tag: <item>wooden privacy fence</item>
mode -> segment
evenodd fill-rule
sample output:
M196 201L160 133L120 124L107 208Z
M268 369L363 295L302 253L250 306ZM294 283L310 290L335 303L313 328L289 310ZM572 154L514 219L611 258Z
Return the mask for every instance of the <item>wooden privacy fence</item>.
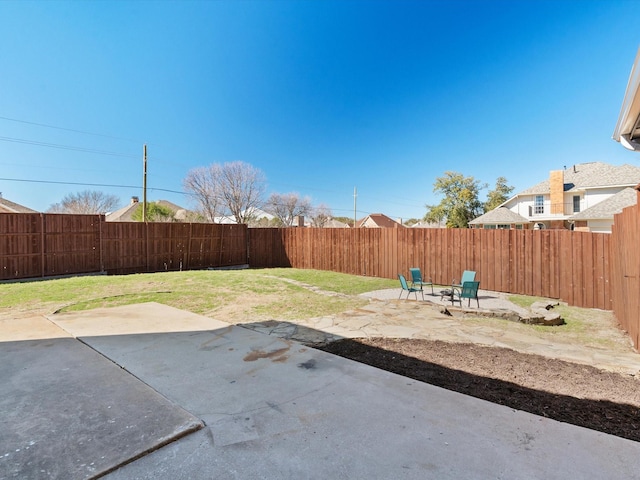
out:
M129 222L106 222L102 224L103 234L104 269L109 273L133 273L178 270L187 270L242 265L247 263L247 225L231 225L192 223L151 223Z
M0 280L96 272L101 271L100 246L100 226L102 222L99 215L49 215L37 214L0 214Z
M614 313L618 321L631 337L636 349L640 349L640 206L640 191L638 191L638 204L627 208L614 217L614 223L611 238L611 271L611 292Z
M239 265L247 263L247 226L241 225L162 223L105 222L104 217L97 215L36 214L0 214L0 280L16 279L99 272L104 271L115 274L194 269Z
M253 267L286 267L320 269L359 275L393 278L413 267L418 267L438 284L448 285L466 269L475 271L483 289L561 299L575 306L613 310L622 327L628 331L637 348L640 342L640 212L636 204L616 216L612 235L560 230L401 229L317 229L313 228L249 229L244 225L219 225L215 224L107 222L99 215L23 214L0 214L0 280L28 278L97 272L124 273L195 269L249 264Z
M419 267L437 283L446 285L459 278L465 269L476 271L483 289L563 299L573 305L612 310L610 279L610 241L617 236L556 230L404 229L361 229L269 228L247 229L245 225L177 223L106 222L98 215L22 214L0 214L0 280L95 272L124 273L182 270L249 264L253 267L284 267L307 268L395 279L398 273L408 273L409 267ZM625 267L637 260L638 254L632 246L626 250L617 245L616 250L625 251L634 258L619 260ZM621 241L626 245L633 241L625 237Z
M562 299L573 305L592 308L611 309L609 235L561 230L403 229L325 229L250 229L249 247L250 265L257 267L274 267L285 266L315 269L387 278L397 278L398 273L408 274L409 267L418 267L437 284L448 285L455 279L459 280L464 270L475 270L482 289Z

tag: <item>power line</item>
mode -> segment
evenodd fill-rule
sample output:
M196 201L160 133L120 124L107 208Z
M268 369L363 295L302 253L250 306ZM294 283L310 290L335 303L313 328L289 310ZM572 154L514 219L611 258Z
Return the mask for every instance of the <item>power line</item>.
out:
M84 147L80 147L56 144L52 143L35 141L31 140L9 137L0 136L0 141L2 141L39 146L75 151L121 157L128 158L138 158L138 156L128 154L92 149Z
M54 129L87 135L111 139L139 143L146 143L129 138L92 132L46 124L36 122L10 118L11 117L0 116L0 120L5 120L30 125ZM14 141L17 143L24 143L42 146L51 146L55 148L61 148L53 144L49 145L43 142L31 141L20 141L21 139L8 140L2 139L5 141ZM164 162L171 165L182 166L182 164L155 158L154 162ZM111 153L113 155L117 155L132 158L138 158L132 155ZM68 149L83 151L85 150L79 150L79 147L68 147ZM99 151L92 151L88 148L86 151L93 153L104 153ZM151 145L156 145L155 143L151 143Z
M80 130L62 127L51 125L28 121L10 118L8 117L0 116L0 119L14 122L43 127L66 131L88 135L97 136L105 138L109 138L134 142L136 142L136 140L115 136L84 131Z
M80 147L65 145L11 137L6 137L0 136L0 141L16 143L74 151L127 158L138 159L137 155ZM40 123L0 116L0 119L15 122L55 129L77 133L121 140L134 141L134 140L120 137L90 132ZM299 189L330 193L339 193L335 190L301 185L297 186L283 183L275 182L274 185L278 185L287 186ZM418 205L391 201L387 198L383 199L374 197L370 197L371 200L376 200L408 207L418 207ZM154 158L154 162L183 167L182 163L172 161L160 158Z
M137 155L66 145L12 137L6 137L0 136L0 141L24 144L73 151L126 158L137 159ZM0 120L4 120L14 122L93 136L135 142L133 139L69 128L35 122L0 116ZM0 180L39 183L60 184L120 188L141 188L138 186L99 184L76 182L63 182L17 179L0 179ZM299 185L295 186L289 184L288 186L308 191L308 190L331 193L338 193L337 190L306 186ZM408 207L418 207L418 205L389 200L388 195L386 198L368 197L372 200L382 201L388 204L393 204ZM164 163L170 165L185 167L182 163L159 158L154 158L154 162ZM150 190L154 190L185 195L193 195L188 192L157 188L150 188ZM275 182L276 185L287 186L287 184ZM333 209L337 211L348 211L345 209ZM410 200L397 197L395 197L401 200Z
M141 189L141 186L126 185L93 183L77 182L42 180L8 178L0 178L0 181L8 181L28 183L65 185L69 185L91 187L116 188ZM195 195L193 193L162 188L149 187L149 190L191 196ZM349 211L353 214L353 210L335 208L337 209L330 208L334 212L345 212ZM372 212L358 210L358 213L365 215L371 214Z
M10 178L0 178L0 181L9 181L29 183L48 184L70 185L81 186L101 187L116 188L125 188L138 189L142 187L140 186L125 185L92 183L76 182L60 181L44 180L22 179ZM182 191L177 191L169 189L149 187L149 190L160 191L185 195L192 195L191 193Z

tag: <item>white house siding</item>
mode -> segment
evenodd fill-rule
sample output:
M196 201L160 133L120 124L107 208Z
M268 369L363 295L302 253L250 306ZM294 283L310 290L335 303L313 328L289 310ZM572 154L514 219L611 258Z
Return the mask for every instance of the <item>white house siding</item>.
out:
M627 187L620 187L616 188L611 188L589 189L584 192L584 196L581 202L581 211L585 210L607 199L623 190L623 189Z
M611 233L611 231L613 222L612 218L611 220L602 219L604 220L590 220L587 222L589 229L589 231L593 232L602 233Z
M513 212L526 218L530 218L530 211L533 211L533 207L535 203L535 195L529 196L517 197L511 202L505 205ZM545 204L548 204L548 195L543 195Z

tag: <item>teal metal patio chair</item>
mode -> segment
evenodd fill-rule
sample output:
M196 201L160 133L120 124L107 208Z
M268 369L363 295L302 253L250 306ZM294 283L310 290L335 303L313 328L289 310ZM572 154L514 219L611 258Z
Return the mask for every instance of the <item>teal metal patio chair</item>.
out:
M471 299L476 299L478 308L479 308L479 301L478 296L479 282L473 281L467 281L463 283L461 288L455 286L452 290L451 298L452 306L455 301L459 301L462 308L462 299L464 298L468 299L468 304L469 308Z
M476 272L475 271L471 271L465 270L462 275L462 277L459 283L454 279L452 283L452 287L456 287L461 288L465 282L471 282L475 281Z
M414 287L418 286L422 287L427 286L431 286L432 295L434 295L433 283L431 278L427 281L423 280L420 268L409 268L412 278L411 286Z
M399 299L401 298L404 291L408 292L407 293L407 300L409 297L410 293L415 293L416 297L416 300L418 300L417 296L417 292L421 293L423 299L424 301L424 295L423 290L421 285L418 289L417 287L409 286L406 279L403 275L399 274L398 273L398 277L400 281L401 289Z

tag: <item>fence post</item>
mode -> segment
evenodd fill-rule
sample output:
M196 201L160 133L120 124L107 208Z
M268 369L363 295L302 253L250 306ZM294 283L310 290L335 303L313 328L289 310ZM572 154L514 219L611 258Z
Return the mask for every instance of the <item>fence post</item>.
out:
M99 223L99 240L98 244L99 252L100 272L104 274L104 268L103 237L103 222L106 221L105 217L101 214L98 219Z
M45 226L44 213L40 213L40 217L41 223L40 221L41 235L41 275L44 279L45 275Z

